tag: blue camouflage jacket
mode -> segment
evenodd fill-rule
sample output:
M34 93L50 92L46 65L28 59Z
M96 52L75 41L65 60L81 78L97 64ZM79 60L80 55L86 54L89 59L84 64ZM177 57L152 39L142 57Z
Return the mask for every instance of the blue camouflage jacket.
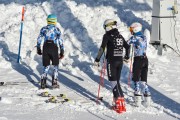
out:
M139 33L136 33L132 36L128 42L128 44L133 44L134 50L134 57L139 56L145 56L146 54L147 45L147 41L146 36L143 35L142 32L137 32Z
M40 30L40 33L37 40L37 47L40 47L41 44L46 42L48 40L52 40L59 48L64 50L63 39L61 39L61 31L56 26L52 25L48 25L44 27Z

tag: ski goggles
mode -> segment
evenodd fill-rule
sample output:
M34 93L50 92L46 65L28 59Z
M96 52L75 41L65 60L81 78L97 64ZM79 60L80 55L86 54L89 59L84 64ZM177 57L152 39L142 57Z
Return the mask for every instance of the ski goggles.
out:
M50 24L56 24L57 22L57 18L47 18L47 23Z
M105 25L103 25L104 29L107 27L112 26L118 24L116 23L118 22L115 21L111 22Z
M129 30L132 34L133 32L133 27L129 27Z

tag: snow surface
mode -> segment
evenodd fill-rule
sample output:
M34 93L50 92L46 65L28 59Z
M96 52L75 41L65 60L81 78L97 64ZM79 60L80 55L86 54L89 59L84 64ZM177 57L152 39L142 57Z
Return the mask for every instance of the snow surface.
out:
M151 106L147 108L143 106L137 108L132 105L133 88L128 87L127 82L129 71L129 64L124 64L121 79L121 84L125 95L127 112L122 114L119 114L109 109L112 102L112 94L110 90L110 85L105 76L104 87L101 87L100 95L104 97L104 101L99 105L89 99L98 97L97 96L99 81L99 71L92 66L99 47L101 43L104 30L102 26L105 19L112 18L118 21L118 28L127 41L129 36L128 26L133 22L138 21L143 24L143 30L147 29L145 34L149 36L149 31L151 27L152 1L150 0L92 0L50 0L46 1L42 0L29 0L25 1L19 0L0 0L0 69L0 82L4 80L8 84L4 86L0 86L0 120L57 120L61 119L66 120L85 120L83 119L92 120L158 120L180 120L180 61L179 56L169 49L163 52L162 56L157 56L157 50L149 44L148 49L149 64L148 81L152 95L152 102ZM65 58L60 61L59 79L60 89L56 90L47 89L42 91L38 89L39 85L40 75L42 72L42 67L41 56L37 56L35 47L37 37L41 28L46 25L46 16L50 13L54 13L58 15L58 24L63 34L63 38L65 42ZM72 101L68 103L60 104L44 103L46 99L37 95L43 91L47 91L54 95L65 93ZM21 53L21 64L16 64L19 42L19 32L21 15L21 11L23 4L26 8ZM177 17L176 34L179 41L180 39L180 16ZM51 78L52 68L49 75L48 85L51 83Z

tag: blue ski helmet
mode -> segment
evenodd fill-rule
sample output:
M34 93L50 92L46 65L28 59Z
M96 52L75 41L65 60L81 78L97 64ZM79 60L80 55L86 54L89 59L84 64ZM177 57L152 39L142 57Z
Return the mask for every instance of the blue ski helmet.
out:
M57 16L53 14L49 14L51 15L48 15L47 19L47 23L48 25L51 24L56 25L57 21Z

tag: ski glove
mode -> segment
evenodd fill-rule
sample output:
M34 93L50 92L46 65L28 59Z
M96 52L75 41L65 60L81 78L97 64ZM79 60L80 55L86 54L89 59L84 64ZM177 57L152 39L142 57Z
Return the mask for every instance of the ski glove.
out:
M96 58L95 61L95 62L99 62L101 60Z
M64 57L64 50L62 48L59 55L59 59L63 59Z
M128 63L129 61L129 56L124 56L123 60Z
M38 46L37 49L37 53L38 55L42 55L42 52L40 48Z
M124 56L124 59L127 60L129 59L129 56Z
M101 66L100 65L99 62L100 60L96 58L94 62L94 66L97 67Z
M59 54L59 59L63 59L64 57L64 55L63 54Z
M96 62L95 60L94 65L95 67L99 67L100 66L99 62Z

